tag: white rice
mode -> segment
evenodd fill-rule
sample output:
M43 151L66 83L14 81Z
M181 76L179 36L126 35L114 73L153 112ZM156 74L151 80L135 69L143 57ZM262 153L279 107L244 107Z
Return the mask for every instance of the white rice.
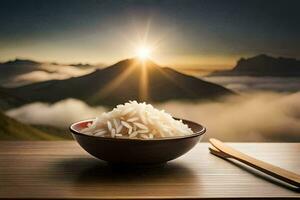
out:
M162 110L155 109L151 104L141 103L134 101L130 101L123 105L119 105L111 111L106 113L101 114L101 116L97 118L91 123L89 123L87 128L84 128L81 132L85 134L103 137L124 138L130 138L149 139L166 137L179 136L183 136L193 134L193 131L185 124L180 120L176 120L169 114Z

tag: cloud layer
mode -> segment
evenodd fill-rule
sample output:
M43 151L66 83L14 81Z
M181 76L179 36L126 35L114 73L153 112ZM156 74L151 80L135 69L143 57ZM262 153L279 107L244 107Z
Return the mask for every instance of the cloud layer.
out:
M245 91L250 90L255 91L259 90L280 91L286 91L295 92L299 90L300 86L300 78L298 77L261 77L239 76L215 76L213 77L201 77L204 79L208 81L216 83L224 86L230 89L237 91Z
M73 66L65 65L44 64L40 64L36 69L28 71L18 75L14 76L10 79L4 84L2 84L6 87L13 87L20 86L32 83L50 80L61 80L84 75L93 72L96 68L97 67L92 67L82 68Z
M200 123L207 127L208 131L207 137L214 137L222 139L226 141L296 141L300 142L300 92L292 94L262 93L254 93L242 96L243 97L230 97L221 102L193 103L174 102L158 105L158 107L163 108L171 113L175 116L186 118Z
M25 105L19 108L10 110L6 112L6 114L22 122L30 124L36 124L49 125L61 128L66 128L72 123L81 120L95 117L102 113L108 110L103 107L91 107L79 100L75 99L68 99L52 104L42 103L38 102Z
M227 141L260 141L258 142L269 141L275 142L282 141L287 141L300 142L300 92L290 94L286 94L270 92L258 93L257 92L236 97L229 97L219 102L183 102L173 101L155 105L157 107L171 113L174 116L192 120L200 123L207 127L207 132L206 139L210 137L215 137ZM79 120L97 116L108 109L104 107L91 107L83 102L73 99L68 99L51 105L42 103L34 103L15 109L8 111L7 114L24 122L34 124L45 124L60 127L66 127L71 123Z

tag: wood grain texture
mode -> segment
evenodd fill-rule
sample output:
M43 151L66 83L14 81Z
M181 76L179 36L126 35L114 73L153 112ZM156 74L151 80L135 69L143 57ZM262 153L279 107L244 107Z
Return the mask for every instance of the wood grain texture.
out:
M111 166L90 156L73 141L61 141L57 142L0 142L0 198L35 198L42 199L61 198L88 199L97 198L101 199L146 198L201 198L205 199L212 198L245 198L249 199L256 198L270 198L285 199L300 198L299 192L290 190L282 183L272 184L275 180L245 166L234 163L227 162L209 153L207 143L198 144L192 151L181 157L164 165L150 168L134 168ZM257 158L300 174L300 143L231 143L232 147L237 149Z
M299 175L295 173L279 167L255 158L241 152L235 149L216 139L210 139L209 141L216 149L222 153L227 154L223 156L225 157L223 158L232 158L256 169L267 174L290 184L300 189L300 175ZM210 152L217 152L210 147L209 146ZM218 156L222 156L222 154L218 154Z

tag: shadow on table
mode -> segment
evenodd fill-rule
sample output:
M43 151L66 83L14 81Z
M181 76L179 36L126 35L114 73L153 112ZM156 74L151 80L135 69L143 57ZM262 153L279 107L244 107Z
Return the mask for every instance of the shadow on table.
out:
M179 163L171 162L164 164L159 165L141 166L115 165L110 165L105 162L91 158L81 158L64 159L54 165L54 171L58 173L59 177L55 176L52 178L56 178L60 181L74 181L74 183L85 186L88 183L114 184L131 183L140 183L140 182L153 184L161 182L165 180L176 182L183 178L191 182L196 181L196 176L193 171L189 167Z

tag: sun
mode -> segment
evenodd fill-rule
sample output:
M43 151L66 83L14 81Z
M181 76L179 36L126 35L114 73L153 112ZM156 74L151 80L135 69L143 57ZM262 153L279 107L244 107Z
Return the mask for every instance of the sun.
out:
M145 60L149 58L151 53L151 49L149 47L143 46L138 48L137 47L136 53L137 57L142 60Z

